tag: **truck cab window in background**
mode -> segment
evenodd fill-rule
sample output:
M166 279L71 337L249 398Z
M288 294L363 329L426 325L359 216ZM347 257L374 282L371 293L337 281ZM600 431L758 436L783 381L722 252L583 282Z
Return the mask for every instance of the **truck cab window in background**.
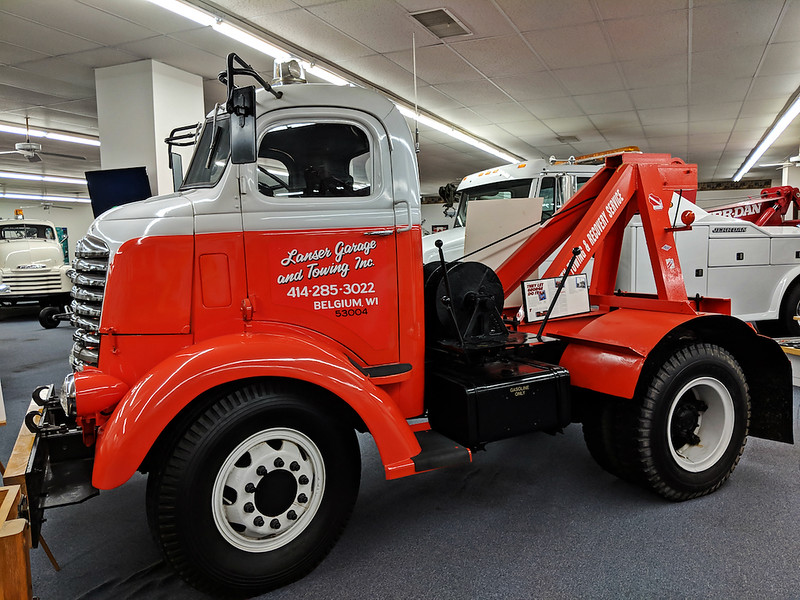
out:
M226 166L230 153L230 147L229 116L217 116L216 121L209 119L205 125L183 182L181 189L213 186L218 182Z
M458 207L458 211L455 217L455 227L465 227L468 204L473 201L492 199L525 198L530 196L530 191L532 179L522 179L518 180L502 181L462 190L461 197Z
M298 198L317 197L353 197L370 195L372 182L372 164L369 138L364 130L354 124L333 122L300 122L275 126L266 133L261 141L258 152L258 189L265 196Z
M40 239L44 239L55 240L55 235L51 227L43 225L19 224L0 226L0 240Z

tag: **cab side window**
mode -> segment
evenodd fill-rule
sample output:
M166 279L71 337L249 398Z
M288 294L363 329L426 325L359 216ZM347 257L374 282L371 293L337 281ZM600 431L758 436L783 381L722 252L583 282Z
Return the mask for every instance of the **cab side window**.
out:
M273 126L262 138L258 152L258 190L266 196L295 198L324 197L352 197L367 196L371 195L373 178L370 141L366 132L355 124L335 122L300 122Z

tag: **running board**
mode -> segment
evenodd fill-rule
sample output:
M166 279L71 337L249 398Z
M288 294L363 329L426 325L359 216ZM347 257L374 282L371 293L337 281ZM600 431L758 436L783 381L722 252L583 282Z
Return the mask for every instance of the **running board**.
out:
M417 473L445 467L467 464L473 460L471 451L452 440L433 430L427 430L414 432L422 451L412 459Z

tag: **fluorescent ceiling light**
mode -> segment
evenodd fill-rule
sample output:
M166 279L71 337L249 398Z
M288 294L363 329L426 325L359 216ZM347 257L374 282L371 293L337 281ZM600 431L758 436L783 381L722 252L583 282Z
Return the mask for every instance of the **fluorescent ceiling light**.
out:
M63 183L85 185L87 183L85 179L53 176L45 176L33 174L0 171L0 178L11 179L35 181L39 181L55 183Z
M798 94L794 101L775 124L760 144L751 153L746 161L733 178L734 183L740 181L745 174L751 169L766 151L777 139L800 112L800 94Z
M351 82L323 68L305 61L301 61L301 64L306 72L335 85L342 86L350 85Z
M192 6L176 0L148 0L152 3L191 20L203 26L213 26L217 21L216 17L198 9Z
M467 144L499 158L511 164L519 163L521 161L512 155L495 148L484 142L475 138L439 121L421 114L417 115L414 110L401 105L397 105L398 110L405 116L410 119L415 119L421 124L446 134L457 140Z
M27 129L24 127L6 124L0 124L0 132L13 134L35 138L44 138L73 143L95 146L100 147L100 142L97 138L76 136L36 129Z
M220 21L213 24L212 28L216 31L250 47L259 51L280 61L286 61L291 58L290 54L275 46L235 26Z
M85 204L90 203L90 199L86 198L74 197L75 198L66 197L39 195L8 193L0 193L0 198L32 201L55 202L80 203Z

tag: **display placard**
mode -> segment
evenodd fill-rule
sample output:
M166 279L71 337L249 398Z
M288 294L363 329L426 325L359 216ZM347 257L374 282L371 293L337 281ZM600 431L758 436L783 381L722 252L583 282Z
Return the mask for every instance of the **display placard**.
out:
M561 277L525 281L521 284L526 322L541 321L545 317L554 297ZM554 307L551 314L550 318L554 318L589 312L588 279L585 273L568 276Z

